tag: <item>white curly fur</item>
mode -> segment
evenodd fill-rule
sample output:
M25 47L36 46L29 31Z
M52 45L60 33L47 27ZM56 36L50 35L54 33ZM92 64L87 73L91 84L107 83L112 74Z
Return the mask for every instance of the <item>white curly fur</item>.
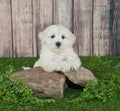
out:
M74 44L76 39L75 35L66 28L64 26L60 25L51 25L42 32L39 33L39 37L41 41L41 45L40 58L38 60L34 65L34 67L42 67L45 71L50 72L57 71L66 72L71 70L72 69L77 69L81 66L81 62L79 57L78 56L74 51L73 48L73 44ZM57 48L56 42L60 42L58 43L62 44L58 47ZM52 39L51 36L54 36ZM28 68L23 68L26 69L30 69ZM64 38L61 37L64 36Z

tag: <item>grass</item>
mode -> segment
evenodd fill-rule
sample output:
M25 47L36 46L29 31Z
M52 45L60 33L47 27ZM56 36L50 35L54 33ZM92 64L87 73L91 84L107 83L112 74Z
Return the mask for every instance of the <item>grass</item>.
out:
M85 88L76 88L72 87L66 90L64 94L64 98L60 99L44 98L37 97L29 88L22 83L14 84L9 80L9 76L14 73L13 72L21 70L23 66L32 66L37 59L38 58L0 58L0 111L104 111L120 111L120 56L115 56L117 57L81 57L82 62L84 67L85 67L91 70L95 75L98 79L98 84L96 85L89 81Z

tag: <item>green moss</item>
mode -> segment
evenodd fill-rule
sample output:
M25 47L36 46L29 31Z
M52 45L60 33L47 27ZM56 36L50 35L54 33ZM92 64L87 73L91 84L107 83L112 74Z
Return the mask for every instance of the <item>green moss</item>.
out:
M60 99L44 98L37 97L26 85L21 82L15 85L9 80L9 76L14 73L13 72L21 70L23 66L28 66L32 67L37 58L0 58L0 111L103 111L101 110L108 111L120 111L120 60L120 56L112 57L97 57L93 56L95 57L81 57L82 62L84 67L85 67L91 70L95 75L98 79L98 84L96 85L95 86L92 82L88 82L87 86L84 89L80 88L77 89L71 88L65 91L64 98Z

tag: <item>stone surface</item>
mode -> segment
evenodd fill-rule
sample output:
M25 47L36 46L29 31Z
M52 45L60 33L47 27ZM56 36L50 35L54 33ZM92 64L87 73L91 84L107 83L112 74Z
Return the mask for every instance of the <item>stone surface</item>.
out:
M78 70L73 70L68 72L62 73L55 72L49 73L44 71L42 68L38 67L25 70L17 72L16 72L10 77L11 81L16 82L16 78L17 80L21 78L25 80L26 84L39 96L45 97L62 98L63 96L64 91L65 89L65 85L67 86L65 82L66 78L66 77L72 82L75 84L79 85L80 86L85 87L86 83L86 81L93 80L97 81L97 80L94 75L91 71L81 66Z
M94 75L91 71L81 66L78 70L74 70L67 72L64 73L64 74L69 80L75 84L79 85L83 87L85 87L86 83L86 81L93 80L96 82L97 82L97 80Z
M45 72L42 68L38 67L37 67L35 68L34 68L18 72L15 73L10 77L13 82L15 82L16 79L20 79L20 78L24 79L27 85L39 96L46 97L60 98L64 97L63 96L65 81L65 76L59 73L52 72L52 73Z

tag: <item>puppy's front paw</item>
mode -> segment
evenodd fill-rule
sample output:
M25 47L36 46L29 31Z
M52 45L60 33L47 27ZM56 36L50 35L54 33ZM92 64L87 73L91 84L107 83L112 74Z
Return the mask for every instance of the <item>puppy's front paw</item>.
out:
M24 67L23 65L23 70L27 70L32 68L30 67Z
M71 70L76 70L81 66L81 62L74 62L76 63L72 64Z
M76 61L74 62L70 62L69 64L70 68L69 71L72 70L77 70L81 65L81 61Z
M63 63L61 67L61 71L64 72L62 73L70 71L71 67L69 63Z

